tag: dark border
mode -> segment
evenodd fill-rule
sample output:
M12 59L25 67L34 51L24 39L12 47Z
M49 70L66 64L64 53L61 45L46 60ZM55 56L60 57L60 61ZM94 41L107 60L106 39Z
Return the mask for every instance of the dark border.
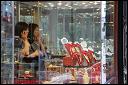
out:
M118 84L123 84L124 83L123 79L124 81L123 72L123 1L117 1L119 2L118 5L118 42L117 40L118 44Z

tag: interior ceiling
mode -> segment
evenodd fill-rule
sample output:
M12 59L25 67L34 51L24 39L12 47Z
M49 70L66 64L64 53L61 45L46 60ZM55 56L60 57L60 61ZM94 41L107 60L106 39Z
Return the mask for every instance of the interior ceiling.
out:
M58 9L63 11L64 9L65 11L67 10L74 9L72 10L78 13L88 13L88 16L90 12L91 14L94 13L95 15L99 15L97 14L100 13L101 5L101 1L35 1L31 2L33 1L25 2L21 1L20 4L20 11L21 15L30 15L34 12L35 8L41 7L42 9L42 13L46 14L50 12L49 11L54 9ZM112 2L111 0L110 2Z
M83 9L92 8L90 7L95 8L100 8L100 5L101 1L41 1L37 2L37 1L32 2L28 1L30 2L21 2L21 4L25 4L28 6L38 7L36 6L42 7L48 9L54 8L69 9L73 7L75 9L76 8L77 9L78 8Z

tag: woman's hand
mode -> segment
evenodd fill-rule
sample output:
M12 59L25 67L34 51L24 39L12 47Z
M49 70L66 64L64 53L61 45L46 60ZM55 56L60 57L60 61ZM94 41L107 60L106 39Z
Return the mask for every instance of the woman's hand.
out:
M29 56L27 57L35 57L39 56L39 52L37 50L34 52Z

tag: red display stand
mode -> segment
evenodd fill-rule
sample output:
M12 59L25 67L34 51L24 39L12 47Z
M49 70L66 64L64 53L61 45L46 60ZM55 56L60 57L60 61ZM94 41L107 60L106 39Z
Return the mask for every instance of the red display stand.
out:
M68 54L68 56L64 57L63 60L63 64L66 66L73 66L77 65L77 62L79 66L89 66L93 64L94 63L96 63L96 60L93 55L94 55L94 52L90 50L86 51L82 50L82 47L78 44L70 43L72 44L68 43L64 44L64 45ZM84 64L85 63L87 64Z

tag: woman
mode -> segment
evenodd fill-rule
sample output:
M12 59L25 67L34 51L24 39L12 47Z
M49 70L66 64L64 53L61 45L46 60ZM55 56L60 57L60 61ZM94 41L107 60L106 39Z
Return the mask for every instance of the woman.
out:
M41 35L39 31L39 26L37 24L31 23L29 25L29 32L30 30L29 35L29 39L30 37L29 41L31 45L33 51L36 52L38 51L38 54L35 56L38 56L41 52L43 54L45 50L44 47L43 41L41 37Z
M29 38L30 38L29 42L31 43L31 47L34 53L34 56L32 55L34 57L34 61L39 63L35 65L37 65L36 68L37 66L36 71L38 69L43 71L45 69L44 60L43 61L44 57L45 56L43 56L45 52L43 41L41 37L41 35L39 31L39 26L37 24L31 23L29 25Z
M15 26L15 36L18 36L19 38L19 39L18 43L14 42L16 43L14 44L18 44L18 48L20 48L20 53L25 57L27 57L29 55L30 45L28 39L29 27L27 23L23 22L18 22Z

